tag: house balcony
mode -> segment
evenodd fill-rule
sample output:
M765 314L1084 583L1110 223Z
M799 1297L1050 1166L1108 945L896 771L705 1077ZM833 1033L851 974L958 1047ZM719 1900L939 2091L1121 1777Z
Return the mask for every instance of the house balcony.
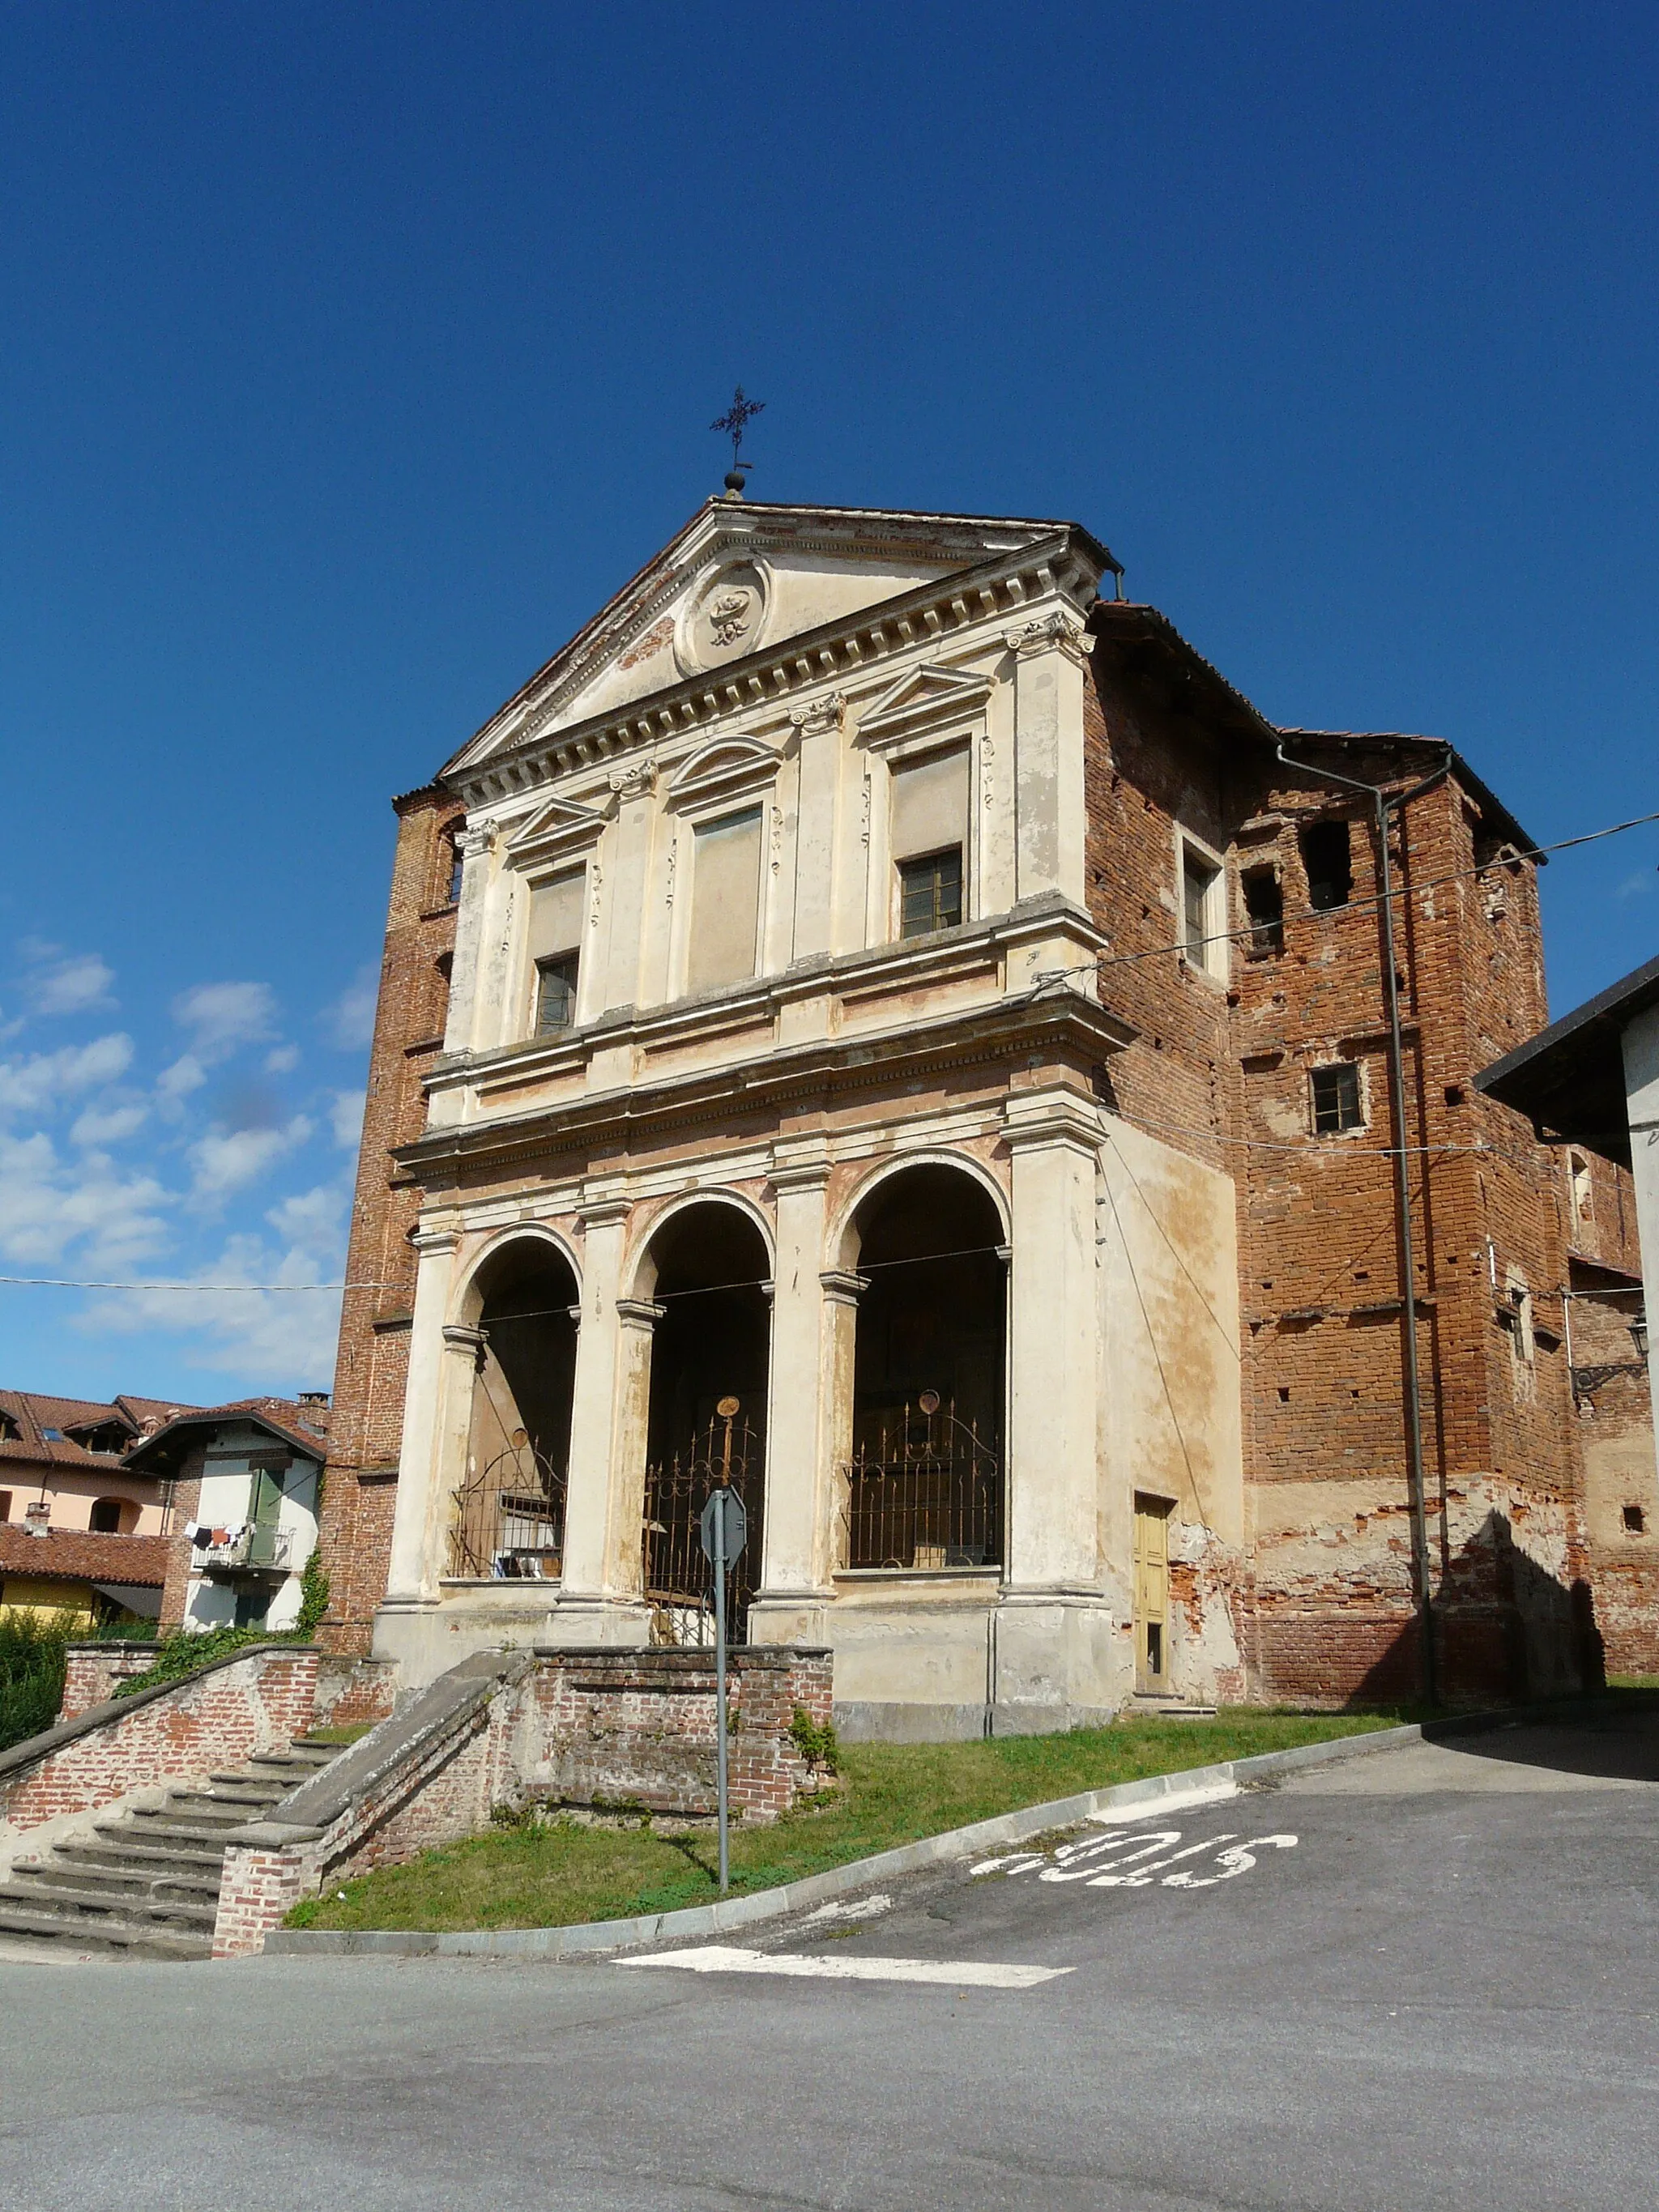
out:
M197 1554L198 1570L212 1580L235 1583L283 1578L291 1570L294 1532L288 1528L255 1526L245 1529L224 1544L210 1545Z

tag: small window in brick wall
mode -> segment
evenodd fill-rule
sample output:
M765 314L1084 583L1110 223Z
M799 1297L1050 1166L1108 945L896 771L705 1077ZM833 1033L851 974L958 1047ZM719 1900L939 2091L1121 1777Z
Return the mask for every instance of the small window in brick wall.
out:
M1626 1504L1622 1510L1623 1525L1626 1532L1637 1534L1644 1534L1645 1522L1644 1510L1639 1504Z
M1316 1135L1332 1135L1363 1127L1364 1120L1359 1071L1356 1062L1345 1061L1313 1068L1310 1077L1313 1122Z
M452 906L459 903L461 895L464 860L459 836L452 836L447 841L447 901Z
M1310 906L1316 911L1328 911L1346 906L1352 895L1353 879L1350 841L1350 824L1346 819L1318 821L1304 826L1300 834L1301 851L1308 882Z
M1276 870L1269 866L1244 871L1241 878L1244 904L1251 931L1247 956L1253 960L1277 956L1284 951L1284 904L1282 886Z

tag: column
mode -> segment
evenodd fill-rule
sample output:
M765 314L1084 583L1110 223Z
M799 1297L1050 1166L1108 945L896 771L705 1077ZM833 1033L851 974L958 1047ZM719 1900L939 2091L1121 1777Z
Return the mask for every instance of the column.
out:
M776 1199L776 1249L768 1407L767 1483L761 1585L763 1601L819 1598L826 1592L830 1560L828 1440L825 1424L824 1294L822 1280L829 1163L821 1150L817 1156L775 1165L771 1179Z
M1059 1090L1015 1094L1009 1103L1006 1138L1012 1154L1012 1241L1009 1345L1010 1399L1006 1580L1010 1590L1098 1592L1100 1583L1097 1523L1098 1490L1096 1407L1097 1316L1094 1237L1097 1126L1076 1093Z
M472 1049L478 973L489 875L489 856L496 824L488 818L458 832L455 842L462 857L462 880L453 957L444 1044L446 1054L461 1053Z
M624 1322L618 1297L629 1204L623 1199L601 1199L583 1206L583 1280L574 1386L562 1578L562 1601L598 1601L618 1592L617 1528L621 1516L614 1495L617 1478L617 1437L620 1381L625 1366Z
M418 1257L403 1419L398 1488L386 1603L396 1608L436 1602L441 1565L436 1553L441 1530L442 1474L453 1446L452 1431L464 1403L460 1449L463 1460L471 1409L471 1352L448 1340L444 1319L448 1305L457 1236L449 1231L424 1231L412 1239Z
M1012 1156L1012 1242L1009 1307L1010 1409L1004 1590L991 1649L991 1699L995 1732L1056 1729L1109 1717L1116 1703L1115 1626L1102 1586L1096 1399L1099 1370L1094 1237L1097 1118L1076 1093L1057 1087L1011 1097L1005 1132Z
M1085 647L1079 625L1071 613L1056 611L1006 633L1006 642L1015 654L1015 716L1016 895L1018 901L1059 890L1073 904L1086 909L1084 705Z

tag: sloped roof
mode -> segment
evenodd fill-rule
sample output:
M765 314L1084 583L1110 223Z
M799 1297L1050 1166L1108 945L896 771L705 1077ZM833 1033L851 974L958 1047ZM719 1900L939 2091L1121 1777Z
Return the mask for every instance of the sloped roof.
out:
M119 1463L119 1454L91 1453L66 1433L52 1438L46 1431L117 1425L134 1442L177 1413L192 1409L161 1401L124 1396L111 1401L88 1401L47 1394L0 1389L0 1413L16 1431L16 1436L0 1435L0 1463L17 1461L88 1469L107 1469Z
M169 1540L160 1535L129 1535L61 1530L36 1534L20 1524L0 1524L0 1578L16 1576L159 1588L165 1583Z
M326 1457L326 1431L309 1425L313 1410L290 1401L266 1397L229 1402L216 1407L184 1410L130 1451L123 1464L132 1470L164 1476L176 1474L191 1445L205 1430L250 1422L307 1457L321 1463ZM314 1410L325 1417L325 1407Z
M1476 1087L1531 1119L1537 1133L1578 1144L1627 1169L1632 1157L1622 1040L1624 1030L1636 1016L1659 1003L1658 955L1477 1074Z

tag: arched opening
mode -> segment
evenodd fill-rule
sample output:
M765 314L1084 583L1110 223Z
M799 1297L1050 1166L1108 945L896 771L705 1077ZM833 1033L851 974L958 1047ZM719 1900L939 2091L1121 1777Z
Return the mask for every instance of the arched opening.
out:
M946 1165L923 1163L887 1178L872 1191L854 1214L858 1272L865 1281L856 1315L852 1458L841 1483L842 1564L848 1568L950 1571L1000 1565L1003 1557L1003 1423L1006 1300L1002 1222L993 1198L972 1175Z
M712 1583L700 1538L700 1517L712 1487L724 1478L739 1492L748 1519L747 1542L729 1580L728 1633L743 1641L760 1565L770 1335L769 1262L765 1240L752 1219L733 1206L714 1201L690 1206L671 1217L650 1241L647 1271L655 1270L651 1296L660 1309L652 1342L642 1557L644 1595L653 1611L653 1637L665 1644L712 1641Z
M132 1501L115 1497L95 1498L90 1508L88 1527L90 1533L128 1534L136 1529L139 1517L139 1507Z
M572 1311L580 1297L572 1267L558 1248L538 1237L515 1239L486 1258L474 1282L475 1376L465 1468L453 1497L447 1571L456 1577L557 1579L562 1571L577 1330Z

